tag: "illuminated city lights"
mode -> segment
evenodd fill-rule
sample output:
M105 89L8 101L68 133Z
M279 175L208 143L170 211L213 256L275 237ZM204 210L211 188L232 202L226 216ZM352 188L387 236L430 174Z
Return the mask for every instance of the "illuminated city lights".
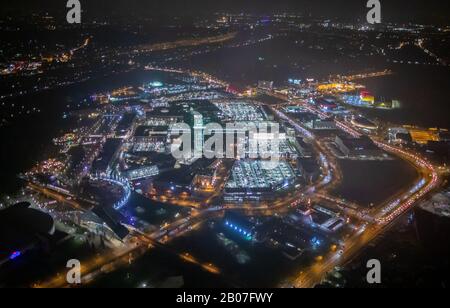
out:
M265 287L270 288L445 286L450 244L446 242L449 220L450 133L445 88L449 81L448 17L442 11L416 12L416 4L386 13L381 23L371 24L350 1L330 8L315 2L301 9L296 5L212 3L205 6L191 0L188 7L168 0L162 4L128 3L120 8L113 4L108 8L93 4L82 15L81 24L68 24L53 3L38 13L33 5L12 3L0 18L2 41L0 64L0 127L2 139L2 183L0 193L0 287L69 288L135 287L148 289L171 288ZM381 282L373 285L367 277L366 259L381 261ZM183 291L179 302L211 303L220 299ZM227 292L226 300L242 303L245 292ZM250 293L247 302L260 303ZM69 273L79 277L75 284ZM79 262L79 268L66 265Z

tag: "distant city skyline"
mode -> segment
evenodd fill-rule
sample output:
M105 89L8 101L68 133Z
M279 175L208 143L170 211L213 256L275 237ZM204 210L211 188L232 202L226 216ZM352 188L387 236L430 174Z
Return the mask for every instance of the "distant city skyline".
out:
M297 13L316 18L344 19L354 21L363 20L367 11L366 5L367 1L363 0L334 1L328 0L309 1L303 0L282 0L278 1L264 0L259 1L253 0L240 1L232 0L219 2L208 0L168 0L164 1L160 0L151 1L135 0L126 1L120 0L97 0L95 1L81 1L82 6L85 16L89 18L97 17L102 18L119 15L127 16L132 15L147 16L162 15L181 15L193 17L220 11L238 13L242 12L247 13L269 14L282 12ZM398 1L381 1L382 7L383 19L388 22L445 23L450 22L450 2L434 0L427 1L419 0L400 0ZM39 13L45 11L52 13L66 10L64 1L46 0L29 1L19 0L17 1L8 1L3 10L5 15Z

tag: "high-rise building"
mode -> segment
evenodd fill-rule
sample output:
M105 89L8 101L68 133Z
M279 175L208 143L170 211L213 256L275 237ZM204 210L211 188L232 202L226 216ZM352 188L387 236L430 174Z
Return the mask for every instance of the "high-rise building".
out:
M201 158L203 155L204 133L204 128L203 117L200 113L196 112L195 111L193 115L194 121L194 157L197 158Z

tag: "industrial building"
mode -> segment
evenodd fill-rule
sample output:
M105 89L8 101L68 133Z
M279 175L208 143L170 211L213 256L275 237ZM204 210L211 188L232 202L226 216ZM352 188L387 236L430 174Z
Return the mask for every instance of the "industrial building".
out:
M350 158L359 158L380 157L385 153L380 149L379 149L369 137L365 135L359 138L341 134L335 137L335 143L344 156Z
M246 217L235 212L226 212L224 219L224 224L228 230L230 230L239 235L246 240L250 240L254 239L255 235L255 227Z
M296 176L294 171L288 163L284 161L275 162L256 160L242 160L236 162L232 169L230 177L225 187L225 193L224 200L232 202L254 201L269 200L275 198L275 193L287 190L292 187L296 180Z
M143 124L147 126L169 126L179 122L183 122L185 117L185 113L176 106L172 106L168 108L163 107L159 108L155 108L155 109L146 113L146 119Z
M219 118L225 122L230 122L253 121L262 121L266 120L266 116L262 109L258 106L254 104L248 102L238 101L232 101L228 102L222 102L214 104L220 109Z
M92 170L93 174L100 175L109 175L112 170L112 166L117 158L119 153L119 150L122 144L122 139L108 139L105 143L101 152L92 165Z
M309 128L315 130L336 130L336 124L334 118L330 117L331 118L323 119L317 118L313 119L310 121L304 122L304 125Z

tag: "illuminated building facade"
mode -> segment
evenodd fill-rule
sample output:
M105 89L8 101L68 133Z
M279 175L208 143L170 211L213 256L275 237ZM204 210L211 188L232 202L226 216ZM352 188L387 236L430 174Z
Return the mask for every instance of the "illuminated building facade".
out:
M193 115L194 121L194 128L193 126L194 132L194 158L201 158L203 155L204 133L204 131L203 116L199 113L195 112Z

